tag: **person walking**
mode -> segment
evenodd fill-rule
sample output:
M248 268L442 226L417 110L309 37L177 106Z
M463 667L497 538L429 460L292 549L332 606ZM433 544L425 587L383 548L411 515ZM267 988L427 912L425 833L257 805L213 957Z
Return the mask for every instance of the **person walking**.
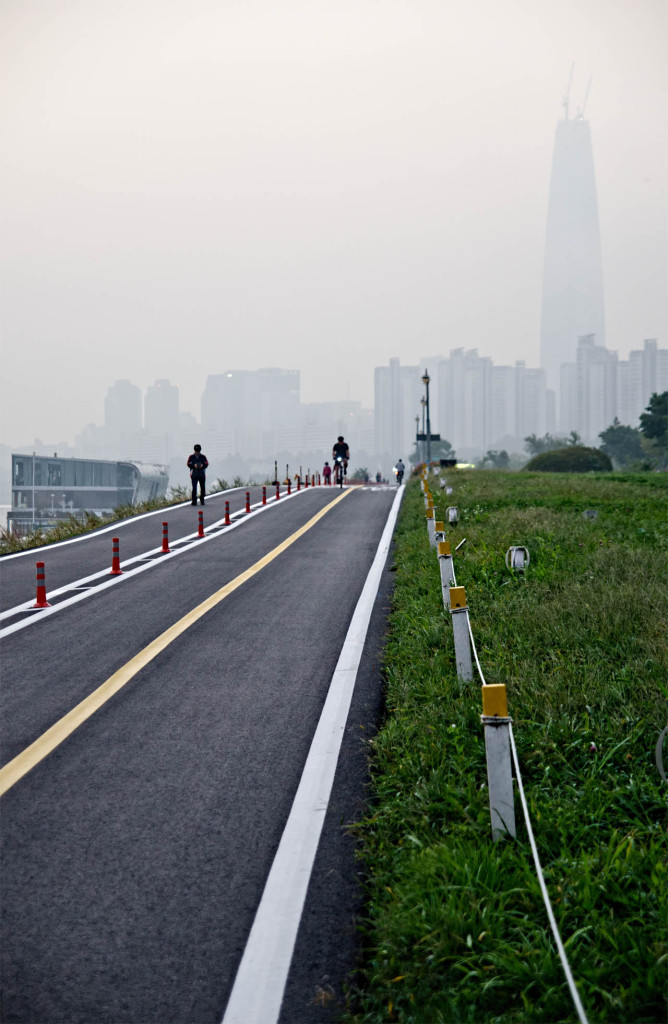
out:
M187 463L190 473L192 484L192 496L191 505L197 505L197 492L199 484L201 505L205 505L205 490L206 470L208 467L208 461L206 457L202 452L201 445L195 443L193 452L188 458Z
M325 485L331 485L331 475L332 471L328 461L325 462L322 472L323 481Z

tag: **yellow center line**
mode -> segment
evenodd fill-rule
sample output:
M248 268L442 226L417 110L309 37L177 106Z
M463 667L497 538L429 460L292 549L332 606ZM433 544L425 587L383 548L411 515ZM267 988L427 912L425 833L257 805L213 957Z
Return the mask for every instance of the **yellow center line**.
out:
M56 748L160 653L197 621L276 558L315 525L330 510L351 492L352 488L343 491L301 527L262 558L185 615L160 635L112 675L107 680L0 770L0 797Z

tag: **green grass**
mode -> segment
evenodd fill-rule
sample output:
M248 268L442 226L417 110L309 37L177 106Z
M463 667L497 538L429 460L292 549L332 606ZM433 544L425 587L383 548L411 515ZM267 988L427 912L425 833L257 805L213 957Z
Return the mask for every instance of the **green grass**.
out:
M666 586L668 478L657 474L569 475L462 471L449 474L455 493L445 500L434 486L438 519L450 503L459 506L461 520L448 539L468 538L455 560L458 584L466 587L472 627L487 683L505 683L532 822L557 921L590 1023L665 1021L667 891L665 791L654 762L655 743L666 720L668 593ZM385 655L386 719L371 745L373 791L369 816L356 828L368 881L365 959L353 988L347 1020L359 1024L392 1021L434 1024L577 1021L550 933L517 797L518 840L491 841L479 681L464 683L456 678L451 628L442 606L437 558L428 545L423 500L416 481L410 482L395 538L396 588ZM526 544L532 561L524 577L512 575L503 559L511 544ZM582 519L584 509L598 509L598 520Z
M135 505L123 505L116 507L111 515L99 516L92 512L86 511L80 516L72 514L59 521L52 527L31 531L24 535L15 534L0 526L0 555L41 547L87 533L104 526L148 512L170 507L175 504L188 498L190 492L185 488L178 486L170 489L169 495L141 502Z

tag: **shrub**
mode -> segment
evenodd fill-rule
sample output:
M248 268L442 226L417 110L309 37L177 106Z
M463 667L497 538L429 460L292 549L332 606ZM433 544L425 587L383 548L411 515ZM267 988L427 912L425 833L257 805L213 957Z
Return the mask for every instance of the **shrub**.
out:
M594 471L605 472L613 470L611 459L603 452L598 449L577 445L569 445L569 446L544 452L531 459L524 468L527 470L543 472L577 472L582 473Z

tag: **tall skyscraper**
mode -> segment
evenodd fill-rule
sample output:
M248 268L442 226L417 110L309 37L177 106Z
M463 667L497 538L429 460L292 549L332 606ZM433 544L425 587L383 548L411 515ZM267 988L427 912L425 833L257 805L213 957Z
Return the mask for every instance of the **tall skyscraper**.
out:
M388 366L374 368L375 417L375 434L376 454L380 467L385 475L389 476L391 468L400 456L405 462L415 446L415 436L421 412L421 399L424 394L424 386L421 379L423 371L417 366L401 366L399 358L391 358ZM436 433L436 425L432 419L432 431Z
M548 388L558 391L560 383L560 364L575 363L578 337L595 334L596 346L605 346L605 329L601 248L593 156L589 123L580 110L574 118L569 118L569 96L564 99L565 117L557 123L551 178L547 225L541 315L541 365L546 371Z
M141 389L126 379L116 381L114 385L109 387L104 402L104 425L108 432L114 436L132 435L140 433L142 426L142 398Z

